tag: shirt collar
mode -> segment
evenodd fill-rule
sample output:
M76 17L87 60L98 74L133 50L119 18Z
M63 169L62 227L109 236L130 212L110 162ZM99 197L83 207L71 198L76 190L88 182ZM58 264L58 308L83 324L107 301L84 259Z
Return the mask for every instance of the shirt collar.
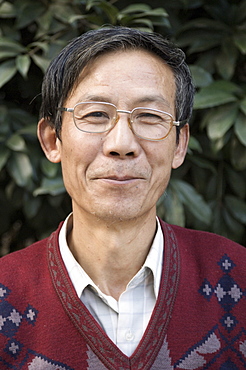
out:
M62 258L75 289L78 296L81 297L84 289L89 285L93 286L97 291L98 289L92 280L76 260L70 250L67 243L67 233L71 230L72 226L72 212L66 219L63 224L59 234L59 245ZM154 280L154 292L157 299L160 283L162 270L163 256L163 244L164 240L159 220L156 217L157 223L157 230L151 247L144 264L141 269L135 276L139 274L140 271L150 269L153 274Z
M68 246L67 241L67 236L69 232L72 228L72 213L70 213L64 222L60 230L59 235L59 246L62 258L67 270L69 276L73 284L77 294L80 298L84 289L89 285L93 285L93 282L80 265L76 260L73 255Z
M160 224L158 218L156 218L157 222L157 229L156 234L151 247L144 264L143 267L147 267L152 271L154 278L154 289L156 298L157 298L159 290L160 283L162 271L163 259L163 252L164 238Z

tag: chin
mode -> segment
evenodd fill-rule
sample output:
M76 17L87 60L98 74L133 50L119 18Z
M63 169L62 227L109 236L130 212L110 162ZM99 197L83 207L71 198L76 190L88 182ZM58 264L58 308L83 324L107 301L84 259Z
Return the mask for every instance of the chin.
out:
M127 207L122 206L122 204L118 203L114 203L115 207L110 206L105 208L101 207L93 212L94 211L91 212L93 216L95 216L98 220L103 221L104 221L111 224L118 223L133 221L134 220L139 219L145 215L146 215L154 210L155 212L155 207L148 212L149 211L143 210L142 206L136 207L135 207L127 205Z

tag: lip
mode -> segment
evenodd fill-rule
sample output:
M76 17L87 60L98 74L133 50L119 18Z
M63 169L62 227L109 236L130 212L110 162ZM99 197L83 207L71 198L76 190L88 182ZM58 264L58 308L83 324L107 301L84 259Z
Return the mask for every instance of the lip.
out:
M95 180L102 181L109 184L116 185L121 185L132 184L138 181L143 180L144 179L140 177L128 176L117 176L113 175L111 176L100 177L93 179Z

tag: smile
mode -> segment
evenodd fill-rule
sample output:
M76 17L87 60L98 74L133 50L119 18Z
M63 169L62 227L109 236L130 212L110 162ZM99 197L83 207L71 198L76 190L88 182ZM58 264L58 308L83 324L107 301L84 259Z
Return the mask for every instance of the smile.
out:
M94 179L100 181L107 183L107 184L118 185L122 185L133 184L137 182L138 181L144 180L143 178L128 176L109 176L105 177L102 177Z

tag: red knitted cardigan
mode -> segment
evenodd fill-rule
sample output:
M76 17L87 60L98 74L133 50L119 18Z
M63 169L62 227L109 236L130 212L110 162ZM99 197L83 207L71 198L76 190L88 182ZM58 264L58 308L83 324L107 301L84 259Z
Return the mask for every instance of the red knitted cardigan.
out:
M28 370L96 370L109 369L113 370L202 369L246 369L246 248L224 238L209 233L189 230L161 222L165 243L162 278L157 302L145 333L135 352L128 358L111 341L77 296L64 265L59 251L58 240L59 229L48 238L22 250L9 255L0 259L0 369Z

